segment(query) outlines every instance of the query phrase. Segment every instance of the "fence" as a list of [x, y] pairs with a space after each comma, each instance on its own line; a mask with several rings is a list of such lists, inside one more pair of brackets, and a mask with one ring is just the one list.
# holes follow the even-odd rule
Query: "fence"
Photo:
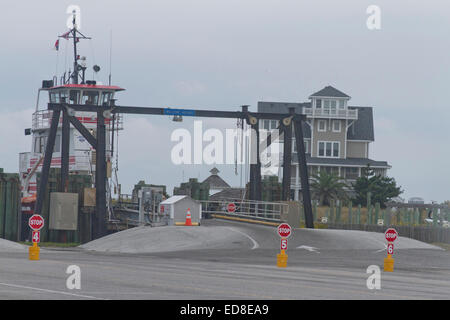
[[18, 215], [20, 208], [20, 183], [18, 174], [3, 173], [3, 169], [0, 169], [0, 238], [16, 241], [18, 238], [18, 233], [20, 229]]
[[228, 200], [206, 201], [200, 201], [202, 205], [202, 214], [207, 217], [213, 215], [227, 215], [245, 218], [249, 218], [258, 220], [274, 222], [279, 222], [281, 214], [288, 208], [288, 204], [277, 202], [256, 201], [237, 199], [226, 199]]
[[313, 213], [315, 222], [325, 225], [331, 229], [361, 230], [365, 231], [384, 232], [388, 226], [395, 227], [400, 235], [426, 242], [433, 242], [450, 243], [450, 229], [448, 225], [450, 217], [450, 208], [445, 206], [431, 205], [424, 205], [419, 207], [409, 208], [407, 204], [402, 204], [397, 208], [392, 205], [383, 210], [377, 202], [374, 206], [370, 205], [366, 208], [359, 205], [355, 207], [350, 203], [344, 207], [340, 201], [336, 204], [332, 203], [330, 207], [318, 207], [317, 204], [313, 204]]

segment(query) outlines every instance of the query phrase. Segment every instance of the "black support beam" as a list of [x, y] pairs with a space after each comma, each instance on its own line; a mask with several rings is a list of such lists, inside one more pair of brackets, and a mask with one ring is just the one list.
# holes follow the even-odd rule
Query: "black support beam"
[[68, 183], [69, 169], [69, 159], [70, 137], [70, 121], [66, 109], [63, 109], [62, 124], [61, 147], [61, 181], [60, 192], [67, 192]]
[[291, 121], [288, 126], [284, 125], [282, 126], [283, 133], [283, 167], [282, 190], [282, 200], [287, 201], [291, 200], [290, 190], [291, 182], [291, 174], [292, 152], [292, 127]]
[[60, 117], [60, 110], [54, 110], [52, 116], [50, 130], [46, 145], [45, 152], [44, 160], [38, 189], [38, 193], [35, 208], [35, 213], [41, 215], [42, 213], [43, 202], [45, 197], [47, 186], [49, 174], [56, 136]]
[[312, 211], [311, 199], [307, 166], [305, 149], [304, 144], [304, 140], [302, 128], [302, 119], [296, 115], [295, 115], [293, 119], [294, 124], [295, 138], [296, 142], [299, 165], [301, 183], [302, 197], [305, 219], [305, 224], [307, 228], [314, 228], [314, 221]]
[[97, 113], [97, 137], [96, 160], [96, 177], [95, 181], [96, 191], [96, 230], [94, 229], [96, 239], [106, 235], [106, 219], [107, 215], [106, 196], [106, 185], [107, 181], [106, 176], [106, 130], [104, 114], [103, 113], [105, 109], [101, 108], [98, 108]]

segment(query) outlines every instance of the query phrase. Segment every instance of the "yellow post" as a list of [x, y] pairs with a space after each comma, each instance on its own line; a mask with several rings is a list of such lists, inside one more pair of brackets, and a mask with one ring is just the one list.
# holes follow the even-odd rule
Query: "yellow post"
[[288, 267], [287, 266], [287, 262], [288, 256], [285, 252], [285, 250], [281, 250], [280, 254], [277, 254], [277, 267], [284, 268]]
[[394, 259], [393, 259], [391, 254], [389, 254], [388, 253], [387, 258], [384, 259], [384, 271], [387, 272], [393, 272], [394, 270]]
[[29, 247], [29, 260], [39, 260], [39, 255], [40, 249], [35, 241], [31, 247]]

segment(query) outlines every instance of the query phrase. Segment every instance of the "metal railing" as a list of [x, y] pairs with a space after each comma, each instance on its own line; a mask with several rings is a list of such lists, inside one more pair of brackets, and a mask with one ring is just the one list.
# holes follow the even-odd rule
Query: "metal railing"
[[236, 199], [226, 199], [228, 200], [206, 201], [200, 201], [202, 205], [202, 214], [207, 215], [216, 214], [225, 215], [248, 218], [252, 218], [260, 220], [275, 221], [280, 221], [282, 213], [288, 209], [288, 204], [284, 203], [274, 202], [257, 201]]
[[311, 117], [326, 117], [335, 118], [350, 119], [354, 119], [354, 120], [358, 119], [358, 110], [356, 109], [342, 109], [320, 108], [303, 108], [303, 114], [304, 114]]
[[[40, 110], [33, 113], [32, 118], [32, 130], [41, 130], [50, 128], [53, 111], [49, 110]], [[84, 113], [77, 112], [76, 115], [77, 119], [88, 127], [92, 127], [96, 126], [97, 119], [95, 113], [90, 113], [82, 112]], [[115, 114], [115, 130], [123, 130], [123, 114]], [[107, 125], [107, 129], [112, 129], [112, 118], [105, 118], [105, 124]], [[63, 125], [62, 124], [62, 117], [60, 117], [59, 126]]]

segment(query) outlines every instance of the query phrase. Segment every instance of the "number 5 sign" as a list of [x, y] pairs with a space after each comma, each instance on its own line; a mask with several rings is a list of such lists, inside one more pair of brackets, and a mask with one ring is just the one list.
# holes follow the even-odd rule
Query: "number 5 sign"
[[281, 240], [281, 244], [280, 249], [283, 250], [287, 250], [287, 244], [288, 242], [286, 238], [282, 238]]

